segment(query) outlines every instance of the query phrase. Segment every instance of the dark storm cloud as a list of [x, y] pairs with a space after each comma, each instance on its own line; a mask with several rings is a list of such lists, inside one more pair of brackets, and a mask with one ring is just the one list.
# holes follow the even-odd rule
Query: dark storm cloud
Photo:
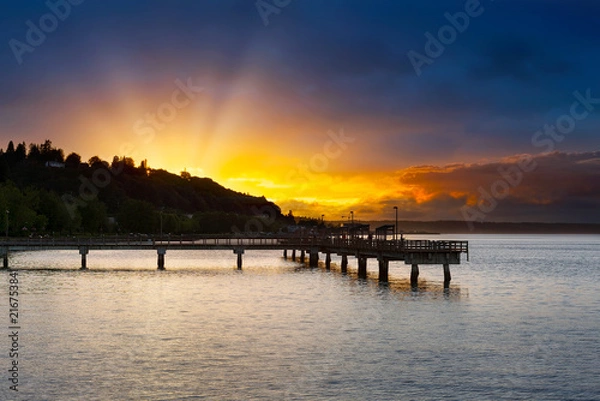
[[[553, 152], [532, 157], [527, 171], [518, 166], [523, 156], [516, 156], [497, 162], [474, 164], [458, 164], [446, 166], [442, 168], [429, 166], [415, 167], [402, 171], [399, 181], [400, 187], [409, 187], [414, 195], [404, 204], [404, 210], [408, 213], [432, 214], [437, 208], [438, 214], [453, 211], [454, 216], [446, 214], [444, 218], [459, 218], [462, 214], [460, 208], [469, 203], [477, 211], [475, 202], [481, 200], [484, 192], [488, 194], [499, 192], [502, 196], [496, 199], [497, 205], [485, 213], [486, 221], [531, 221], [554, 222], [600, 222], [600, 151], [594, 152], [572, 153]], [[510, 189], [506, 195], [502, 190], [506, 188]]]

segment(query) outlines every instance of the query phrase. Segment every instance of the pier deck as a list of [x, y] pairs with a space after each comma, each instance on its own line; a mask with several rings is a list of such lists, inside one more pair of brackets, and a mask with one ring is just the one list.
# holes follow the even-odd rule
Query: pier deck
[[376, 258], [379, 263], [379, 281], [388, 282], [388, 261], [403, 261], [411, 266], [411, 281], [416, 285], [419, 273], [418, 264], [442, 264], [444, 268], [444, 282], [447, 287], [451, 279], [449, 264], [461, 264], [461, 254], [469, 255], [468, 241], [426, 240], [387, 240], [359, 238], [278, 236], [232, 237], [205, 236], [199, 237], [187, 237], [145, 238], [126, 236], [103, 236], [91, 238], [19, 238], [0, 240], [0, 254], [3, 258], [3, 268], [8, 269], [8, 256], [11, 252], [45, 250], [78, 250], [82, 258], [81, 269], [87, 269], [87, 256], [90, 250], [156, 250], [158, 257], [158, 269], [165, 270], [165, 257], [167, 250], [232, 250], [237, 256], [237, 267], [242, 269], [242, 256], [246, 250], [282, 250], [284, 257], [288, 258], [288, 251], [291, 251], [291, 258], [296, 261], [296, 251], [300, 253], [300, 262], [304, 263], [308, 253], [310, 267], [317, 267], [319, 260], [319, 254], [325, 254], [325, 265], [329, 270], [332, 253], [341, 256], [342, 260], [341, 264], [342, 272], [347, 272], [348, 256], [356, 257], [358, 261], [358, 274], [360, 278], [366, 278], [366, 267], [368, 258]]

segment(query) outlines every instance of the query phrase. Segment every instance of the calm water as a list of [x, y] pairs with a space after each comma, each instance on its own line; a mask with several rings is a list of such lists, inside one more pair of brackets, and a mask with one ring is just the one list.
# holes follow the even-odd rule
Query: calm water
[[[350, 258], [350, 275], [342, 276], [339, 270], [309, 269], [281, 258], [281, 252], [248, 251], [244, 256], [244, 271], [236, 272], [233, 252], [167, 252], [165, 273], [156, 271], [156, 255], [152, 252], [129, 251], [111, 252], [92, 251], [88, 257], [89, 272], [77, 272], [80, 260], [76, 251], [14, 254], [9, 262], [20, 269], [19, 396], [10, 391], [7, 372], [1, 382], [0, 400], [444, 400], [600, 400], [600, 236], [445, 236], [470, 240], [471, 261], [452, 267], [453, 282], [447, 294], [442, 287], [442, 266], [421, 266], [421, 289], [412, 292], [407, 283], [410, 267], [398, 262], [390, 263], [391, 286], [378, 286], [376, 263], [368, 262], [373, 278], [363, 282], [355, 279], [356, 261]], [[10, 369], [8, 329], [8, 273], [4, 271], [0, 306], [5, 324], [0, 325], [0, 363], [3, 373]]]

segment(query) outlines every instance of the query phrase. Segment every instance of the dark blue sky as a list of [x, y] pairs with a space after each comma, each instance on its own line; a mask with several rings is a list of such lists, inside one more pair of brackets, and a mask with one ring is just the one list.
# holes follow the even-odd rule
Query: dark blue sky
[[[104, 158], [118, 152], [119, 139], [134, 117], [118, 114], [135, 97], [135, 114], [153, 107], [168, 95], [175, 79], [191, 77], [203, 87], [211, 103], [202, 111], [213, 111], [202, 124], [203, 130], [171, 136], [176, 143], [230, 142], [236, 134], [223, 134], [223, 110], [243, 110], [243, 125], [249, 128], [239, 146], [257, 146], [249, 142], [263, 141], [285, 157], [291, 148], [310, 158], [312, 145], [321, 143], [326, 130], [342, 127], [353, 133], [362, 145], [350, 153], [352, 165], [340, 161], [330, 168], [345, 175], [360, 171], [391, 172], [417, 165], [438, 165], [492, 161], [522, 153], [539, 154], [546, 150], [577, 152], [598, 150], [599, 111], [593, 110], [550, 147], [531, 142], [537, 130], [569, 113], [576, 91], [600, 99], [600, 34], [598, 22], [600, 1], [513, 0], [447, 1], [266, 0], [261, 4], [289, 4], [268, 15], [268, 26], [253, 0], [185, 1], [104, 1], [86, 0], [72, 7], [69, 13], [33, 52], [23, 52], [21, 65], [12, 48], [17, 41], [27, 44], [27, 20], [40, 27], [40, 18], [51, 11], [45, 1], [1, 1], [0, 68], [0, 138], [39, 142], [50, 137], [60, 146], [88, 156], [99, 152]], [[469, 18], [468, 27], [448, 40], [441, 55], [430, 58], [418, 75], [408, 56], [411, 51], [427, 56], [427, 31], [437, 38], [440, 28], [451, 25], [446, 14], [455, 16], [470, 7], [478, 12]], [[197, 153], [198, 169], [213, 175], [225, 175], [207, 155]], [[127, 121], [100, 127], [88, 123], [90, 119]], [[231, 106], [244, 96], [243, 108]], [[169, 163], [157, 157], [155, 163]]]

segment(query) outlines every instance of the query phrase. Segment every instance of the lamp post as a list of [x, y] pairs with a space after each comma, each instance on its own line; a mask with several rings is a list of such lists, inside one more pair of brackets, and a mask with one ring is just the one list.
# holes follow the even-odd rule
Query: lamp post
[[324, 223], [324, 216], [326, 215], [322, 214], [321, 217], [323, 225]]
[[397, 241], [398, 222], [398, 207], [396, 206], [394, 206], [395, 212], [395, 224], [394, 237], [394, 241]]
[[351, 223], [352, 235], [352, 239], [354, 239], [355, 232], [354, 223], [354, 212], [352, 211], [350, 211], [351, 215]]

